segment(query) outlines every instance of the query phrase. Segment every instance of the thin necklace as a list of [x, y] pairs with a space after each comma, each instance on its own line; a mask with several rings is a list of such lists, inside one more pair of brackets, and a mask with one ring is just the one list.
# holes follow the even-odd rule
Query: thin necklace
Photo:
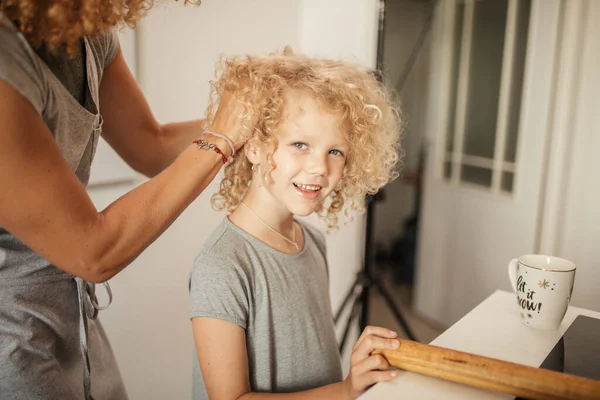
[[297, 253], [298, 252], [300, 251], [298, 243], [296, 241], [296, 230], [294, 226], [293, 227], [293, 235], [292, 240], [289, 239], [279, 232], [273, 228], [263, 220], [248, 206], [243, 202], [239, 203], [242, 205], [249, 211], [263, 224], [269, 229], [275, 233], [286, 241], [290, 243], [295, 247]]

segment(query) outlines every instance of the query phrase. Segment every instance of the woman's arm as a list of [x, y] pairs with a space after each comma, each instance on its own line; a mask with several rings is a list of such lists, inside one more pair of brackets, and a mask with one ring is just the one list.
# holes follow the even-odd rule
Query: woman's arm
[[213, 318], [197, 317], [192, 319], [194, 338], [200, 367], [208, 396], [212, 400], [352, 400], [356, 398], [374, 383], [393, 379], [397, 373], [387, 371], [389, 364], [381, 355], [370, 355], [375, 348], [395, 348], [395, 333], [384, 328], [367, 327], [355, 345], [352, 356], [350, 373], [345, 381], [301, 392], [283, 394], [250, 392], [248, 365], [245, 330], [231, 322]]
[[100, 111], [103, 117], [103, 137], [120, 156], [135, 170], [147, 176], [155, 176], [174, 161], [177, 156], [194, 140], [198, 138], [202, 132], [203, 120], [167, 124], [162, 125], [157, 122], [141, 90], [129, 70], [120, 48], [114, 60], [104, 71], [100, 88]]
[[[96, 210], [85, 189], [62, 157], [50, 131], [28, 101], [4, 81], [0, 79], [0, 184], [0, 225], [59, 268], [92, 282], [103, 282], [115, 275], [130, 263], [169, 226], [180, 214], [208, 185], [222, 165], [221, 156], [212, 151], [204, 151], [190, 144], [172, 164], [157, 176], [118, 199], [100, 213]], [[215, 129], [237, 137], [241, 131], [238, 112], [242, 110], [232, 96], [223, 101], [215, 119]], [[230, 151], [226, 143], [220, 139], [211, 138], [228, 156]]]

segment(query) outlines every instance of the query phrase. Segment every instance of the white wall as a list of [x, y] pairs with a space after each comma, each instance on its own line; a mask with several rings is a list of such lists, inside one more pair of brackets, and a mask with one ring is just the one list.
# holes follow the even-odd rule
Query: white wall
[[[600, 236], [600, 157], [600, 113], [600, 47], [597, 42], [600, 35], [600, 2], [593, 0], [583, 0], [575, 11], [574, 20], [570, 29], [571, 35], [582, 35], [573, 39], [579, 48], [564, 48], [563, 52], [578, 54], [578, 60], [572, 64], [574, 68], [566, 79], [573, 84], [573, 96], [570, 102], [556, 112], [564, 113], [564, 137], [560, 139], [561, 131], [555, 130], [553, 144], [558, 148], [554, 153], [559, 155], [564, 163], [565, 177], [550, 176], [555, 182], [558, 207], [557, 213], [542, 229], [542, 235], [547, 234], [555, 238], [555, 243], [544, 247], [546, 240], [542, 239], [542, 250], [571, 260], [576, 263], [577, 269], [572, 300], [573, 305], [600, 311], [600, 247], [598, 243]], [[553, 158], [549, 162], [560, 162]], [[547, 204], [552, 202], [548, 199]]]
[[[331, 0], [326, 3], [315, 0], [257, 0], [250, 2], [239, 0], [218, 0], [204, 3], [198, 8], [173, 2], [157, 5], [138, 28], [137, 40], [138, 80], [157, 118], [161, 123], [203, 117], [207, 100], [208, 82], [214, 75], [214, 65], [221, 53], [260, 53], [271, 52], [289, 44], [309, 54], [346, 58], [374, 68], [377, 19], [375, 0]], [[211, 210], [208, 200], [217, 187], [215, 182], [182, 215], [164, 234], [124, 271], [111, 281], [115, 300], [109, 309], [100, 314], [114, 349], [131, 399], [189, 399], [191, 395], [191, 369], [194, 352], [188, 313], [187, 278], [194, 258], [206, 238], [225, 215]], [[328, 237], [328, 255], [330, 266], [332, 304], [336, 310], [361, 263], [364, 219], [359, 217]], [[134, 186], [128, 183], [117, 185], [93, 187], [89, 191], [97, 207], [101, 209]]]

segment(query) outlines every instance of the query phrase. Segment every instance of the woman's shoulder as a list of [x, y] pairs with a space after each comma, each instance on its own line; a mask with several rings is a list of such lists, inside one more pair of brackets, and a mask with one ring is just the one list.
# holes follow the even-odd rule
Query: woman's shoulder
[[30, 102], [37, 112], [41, 115], [44, 107], [45, 80], [35, 54], [24, 38], [8, 20], [0, 12], [0, 56], [0, 78], [11, 86]]
[[119, 49], [119, 40], [116, 27], [95, 36], [87, 38], [94, 55], [94, 57], [99, 66], [102, 70], [108, 67], [116, 57]]

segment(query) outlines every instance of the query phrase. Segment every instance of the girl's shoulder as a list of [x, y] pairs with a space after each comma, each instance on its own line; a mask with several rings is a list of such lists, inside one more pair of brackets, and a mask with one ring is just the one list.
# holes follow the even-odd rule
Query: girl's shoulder
[[232, 250], [238, 250], [242, 248], [248, 234], [232, 223], [226, 216], [212, 232], [204, 243], [200, 254], [209, 254], [226, 257], [234, 253]]
[[302, 221], [297, 221], [301, 226], [305, 235], [305, 248], [301, 253], [290, 255], [280, 252], [270, 247], [234, 224], [226, 217], [214, 230], [204, 244], [195, 260], [193, 268], [197, 270], [202, 270], [206, 273], [211, 273], [211, 269], [220, 269], [224, 268], [234, 270], [240, 275], [244, 275], [249, 279], [270, 263], [282, 263], [287, 264], [297, 262], [304, 262], [305, 254], [318, 252], [326, 262], [326, 241], [324, 233], [312, 224]]
[[326, 257], [326, 238], [324, 233], [319, 229], [315, 226], [307, 222], [296, 220], [302, 226], [304, 231], [308, 237], [305, 237], [305, 243], [308, 243], [308, 241], [312, 241], [323, 256]]
[[249, 268], [248, 260], [247, 240], [241, 233], [238, 228], [225, 217], [223, 221], [216, 227], [204, 243], [197, 256], [194, 262], [193, 270], [201, 270], [205, 273], [211, 273], [212, 270], [225, 268], [246, 274], [244, 271]]

